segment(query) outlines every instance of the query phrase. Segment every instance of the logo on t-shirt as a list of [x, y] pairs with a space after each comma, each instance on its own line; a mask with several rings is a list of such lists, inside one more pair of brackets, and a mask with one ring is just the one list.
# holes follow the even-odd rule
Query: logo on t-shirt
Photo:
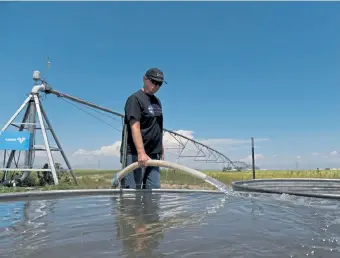
[[152, 115], [157, 116], [161, 115], [162, 111], [159, 105], [157, 104], [151, 104], [150, 106], [149, 104], [148, 110]]

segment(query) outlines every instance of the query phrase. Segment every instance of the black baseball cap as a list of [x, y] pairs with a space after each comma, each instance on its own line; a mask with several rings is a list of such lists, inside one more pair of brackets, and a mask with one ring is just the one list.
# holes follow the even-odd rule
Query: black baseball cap
[[146, 77], [149, 79], [151, 79], [159, 82], [163, 82], [167, 84], [166, 80], [165, 82], [164, 79], [164, 75], [162, 71], [160, 69], [156, 68], [151, 68], [146, 71], [145, 76]]

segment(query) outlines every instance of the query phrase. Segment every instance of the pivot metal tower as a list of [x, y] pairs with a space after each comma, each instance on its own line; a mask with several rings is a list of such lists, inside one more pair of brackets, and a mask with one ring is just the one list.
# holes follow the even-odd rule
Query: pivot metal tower
[[[14, 171], [23, 172], [21, 176], [17, 180], [22, 181], [33, 171], [50, 171], [52, 174], [55, 186], [59, 184], [57, 171], [52, 153], [52, 151], [59, 151], [61, 154], [76, 184], [77, 182], [75, 175], [60, 143], [53, 128], [39, 99], [39, 92], [42, 91], [48, 90], [49, 85], [40, 80], [40, 71], [34, 71], [33, 74], [34, 86], [25, 101], [9, 120], [1, 130], [0, 135], [4, 144], [0, 145], [4, 152], [4, 164], [0, 171], [4, 172], [2, 182], [8, 181], [7, 175], [9, 171]], [[39, 169], [33, 167], [34, 159], [36, 151], [46, 151], [49, 168]], [[23, 167], [18, 167], [18, 163], [15, 168], [11, 167], [12, 163], [15, 158], [15, 152], [25, 150], [25, 157]], [[44, 148], [38, 148], [35, 144], [36, 130], [41, 129], [44, 142]], [[48, 129], [50, 131], [53, 138], [57, 145], [57, 147], [50, 146], [49, 140], [47, 134]], [[21, 123], [13, 123], [21, 111], [23, 111], [26, 106], [26, 109]], [[18, 147], [18, 145], [8, 144], [10, 142], [20, 141], [22, 144], [26, 139], [27, 148]], [[16, 133], [6, 134], [7, 130], [10, 125], [17, 127], [19, 131]], [[24, 134], [20, 134], [25, 129], [27, 129], [28, 134], [26, 134], [27, 138], [21, 136]], [[7, 160], [6, 158], [7, 150], [11, 152]]]

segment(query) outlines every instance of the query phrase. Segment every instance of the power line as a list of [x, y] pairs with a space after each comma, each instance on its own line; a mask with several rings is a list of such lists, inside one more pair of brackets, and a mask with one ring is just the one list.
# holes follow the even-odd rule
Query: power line
[[[71, 105], [91, 116], [101, 122], [104, 123], [114, 129], [118, 131], [119, 132], [121, 132], [121, 130], [115, 127], [103, 120], [94, 115], [87, 111], [81, 108], [70, 101], [67, 100], [63, 98], [61, 98], [62, 100]], [[112, 118], [111, 116], [110, 118]]]

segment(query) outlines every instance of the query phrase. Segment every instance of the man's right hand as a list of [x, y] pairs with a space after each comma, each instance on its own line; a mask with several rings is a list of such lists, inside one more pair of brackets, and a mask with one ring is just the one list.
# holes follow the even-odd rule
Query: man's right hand
[[139, 153], [138, 156], [138, 162], [141, 167], [146, 167], [147, 165], [147, 160], [148, 160], [152, 159], [144, 152], [145, 153]]

